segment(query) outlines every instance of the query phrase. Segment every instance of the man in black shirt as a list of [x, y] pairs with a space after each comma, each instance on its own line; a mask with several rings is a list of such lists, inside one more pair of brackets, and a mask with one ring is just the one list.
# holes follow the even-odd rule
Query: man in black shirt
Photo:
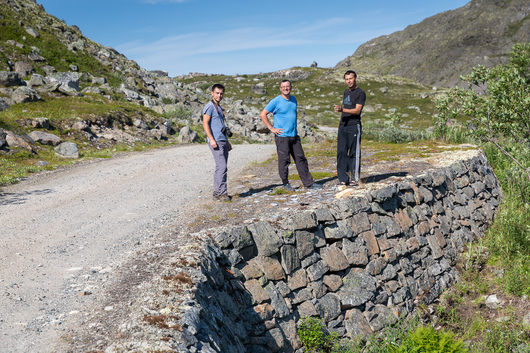
[[355, 71], [349, 70], [343, 76], [348, 87], [344, 92], [344, 96], [342, 105], [334, 105], [334, 112], [341, 112], [341, 117], [338, 130], [337, 151], [337, 174], [339, 181], [339, 188], [343, 189], [348, 186], [354, 186], [358, 184], [360, 177], [361, 158], [360, 147], [362, 127], [361, 124], [361, 113], [366, 99], [366, 95], [364, 91], [356, 85], [357, 75]]

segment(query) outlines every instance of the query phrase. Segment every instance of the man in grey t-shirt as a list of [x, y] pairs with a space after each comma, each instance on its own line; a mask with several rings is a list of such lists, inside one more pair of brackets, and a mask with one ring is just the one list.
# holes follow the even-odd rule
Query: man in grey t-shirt
[[215, 164], [214, 181], [214, 188], [213, 195], [214, 199], [222, 201], [229, 201], [230, 197], [227, 192], [227, 162], [229, 152], [232, 148], [225, 133], [225, 118], [223, 110], [220, 104], [224, 94], [224, 86], [220, 84], [214, 84], [211, 90], [212, 100], [203, 108], [203, 127], [207, 137], [208, 145], [213, 155]]

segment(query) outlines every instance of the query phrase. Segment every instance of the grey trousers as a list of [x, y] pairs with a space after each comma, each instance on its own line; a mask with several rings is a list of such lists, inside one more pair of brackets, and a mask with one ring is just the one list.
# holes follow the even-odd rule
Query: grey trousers
[[215, 164], [215, 169], [213, 178], [213, 182], [214, 186], [213, 195], [216, 196], [222, 195], [227, 193], [227, 164], [229, 152], [228, 147], [228, 141], [217, 141], [217, 148], [213, 149], [211, 145], [208, 143], [209, 148], [212, 152]]

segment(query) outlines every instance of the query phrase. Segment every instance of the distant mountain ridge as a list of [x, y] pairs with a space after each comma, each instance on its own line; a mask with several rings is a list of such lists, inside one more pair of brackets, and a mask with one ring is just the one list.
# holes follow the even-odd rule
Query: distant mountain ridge
[[425, 84], [451, 86], [458, 84], [460, 75], [468, 73], [472, 67], [481, 64], [489, 67], [507, 61], [507, 55], [515, 43], [529, 41], [530, 31], [530, 2], [526, 0], [472, 0], [463, 7], [435, 15], [395, 33], [378, 37], [363, 44], [354, 53], [337, 64], [335, 68], [353, 68], [354, 70], [382, 75], [392, 75], [406, 77]]

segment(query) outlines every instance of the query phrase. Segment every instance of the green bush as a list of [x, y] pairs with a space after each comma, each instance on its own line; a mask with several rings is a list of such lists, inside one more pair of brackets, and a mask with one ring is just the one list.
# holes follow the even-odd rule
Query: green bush
[[165, 118], [170, 119], [188, 119], [192, 117], [192, 111], [189, 109], [183, 106], [177, 106], [175, 110], [168, 112], [167, 112], [163, 114]]
[[451, 128], [448, 123], [460, 117], [467, 119], [466, 134], [474, 140], [491, 143], [516, 164], [530, 181], [530, 171], [528, 159], [522, 161], [521, 156], [528, 156], [530, 148], [530, 43], [515, 45], [510, 55], [510, 62], [505, 65], [501, 65], [491, 68], [486, 68], [480, 65], [473, 68], [471, 73], [461, 78], [468, 87], [464, 88], [456, 87], [437, 99], [436, 106], [439, 112], [435, 128], [435, 135], [444, 137]]
[[311, 317], [303, 318], [298, 329], [298, 334], [303, 345], [308, 353], [330, 352], [338, 339], [336, 333], [330, 333], [323, 322], [319, 319]]
[[401, 345], [396, 349], [395, 353], [464, 353], [468, 351], [463, 342], [454, 338], [454, 334], [443, 331], [437, 331], [430, 326], [418, 326], [416, 329], [405, 337]]
[[364, 124], [363, 128], [365, 137], [379, 142], [394, 143], [400, 143], [420, 140], [424, 140], [430, 137], [428, 132], [421, 130], [410, 130], [402, 128], [402, 115], [398, 113], [395, 112], [385, 115], [385, 120], [382, 126], [370, 123]]

